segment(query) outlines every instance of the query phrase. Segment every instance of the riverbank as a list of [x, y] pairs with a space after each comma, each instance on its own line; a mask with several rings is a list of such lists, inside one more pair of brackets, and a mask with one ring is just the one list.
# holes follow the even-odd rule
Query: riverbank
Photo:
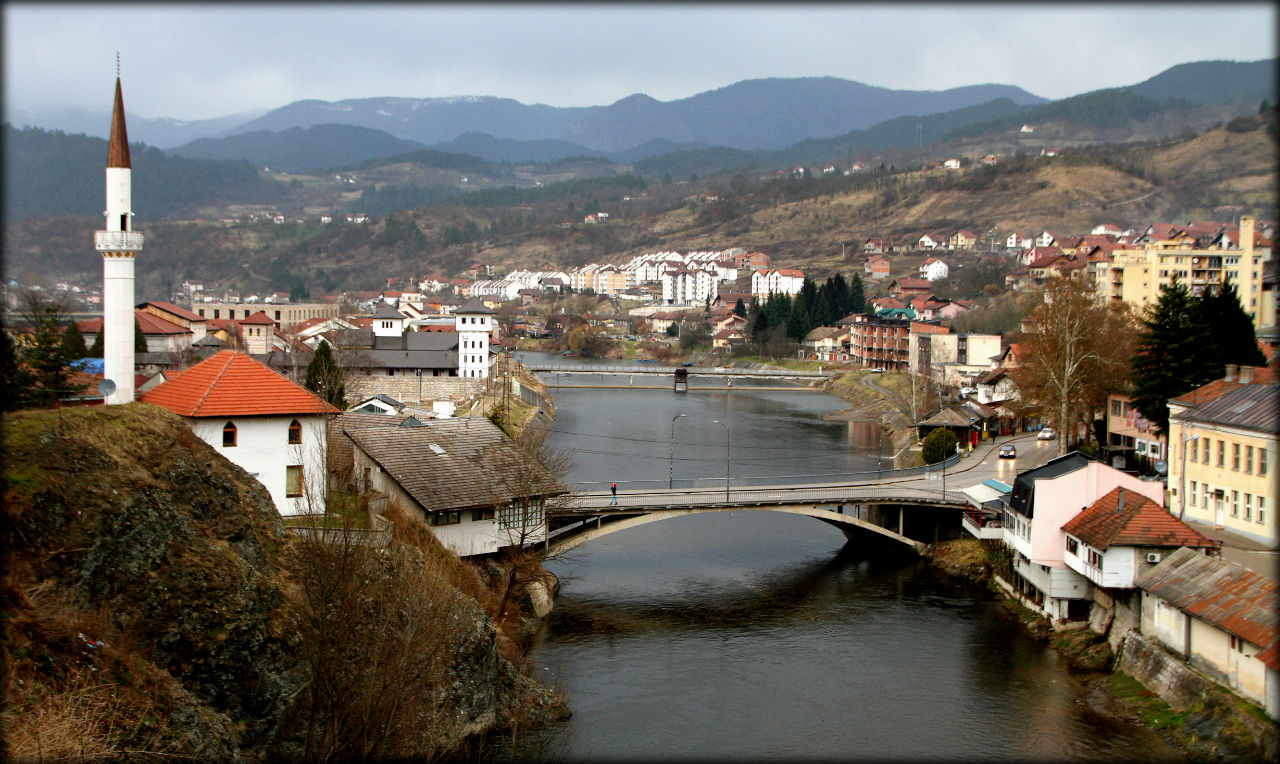
[[[1024, 628], [1067, 660], [1078, 681], [1088, 690], [1087, 702], [1096, 713], [1115, 719], [1137, 723], [1154, 731], [1193, 760], [1246, 761], [1274, 760], [1280, 751], [1280, 727], [1260, 709], [1201, 676], [1139, 637], [1134, 646], [1128, 643], [1135, 635], [1127, 635], [1119, 656], [1111, 648], [1107, 636], [1088, 628], [1056, 632], [1042, 617], [1010, 599], [991, 582], [996, 562], [991, 557], [993, 549], [977, 539], [959, 539], [931, 545], [925, 556], [929, 564], [951, 576], [987, 584], [1010, 611], [1016, 613]], [[1193, 684], [1195, 689], [1167, 699], [1122, 668], [1140, 669], [1153, 661], [1169, 665], [1151, 670], [1156, 673], [1180, 672], [1187, 675], [1182, 684]], [[1135, 658], [1133, 652], [1144, 649], [1144, 659]]]

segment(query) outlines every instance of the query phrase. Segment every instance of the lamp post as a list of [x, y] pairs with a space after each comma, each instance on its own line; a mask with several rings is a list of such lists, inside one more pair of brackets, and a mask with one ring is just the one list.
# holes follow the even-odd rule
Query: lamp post
[[673, 472], [674, 450], [674, 428], [676, 420], [688, 414], [678, 414], [672, 418], [671, 425], [671, 435], [669, 453], [669, 490], [673, 489]]
[[[1180, 508], [1179, 515], [1179, 520], [1182, 520], [1185, 511], [1186, 497], [1186, 454], [1188, 445], [1199, 438], [1200, 434], [1194, 434], [1189, 437], [1183, 437], [1182, 444], [1180, 479], [1181, 483], [1179, 497]], [[1185, 436], [1185, 424], [1181, 429], [1181, 434]]]
[[713, 422], [720, 425], [725, 428], [726, 432], [726, 488], [725, 492], [726, 504], [729, 500], [730, 482], [731, 473], [730, 472], [730, 432], [729, 425], [718, 420], [713, 420]]

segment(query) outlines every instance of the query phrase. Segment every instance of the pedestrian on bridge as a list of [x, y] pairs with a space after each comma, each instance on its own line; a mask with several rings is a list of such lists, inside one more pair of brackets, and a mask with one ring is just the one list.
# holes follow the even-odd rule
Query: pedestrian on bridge
[[617, 486], [616, 482], [611, 483], [611, 500], [610, 505], [617, 505]]

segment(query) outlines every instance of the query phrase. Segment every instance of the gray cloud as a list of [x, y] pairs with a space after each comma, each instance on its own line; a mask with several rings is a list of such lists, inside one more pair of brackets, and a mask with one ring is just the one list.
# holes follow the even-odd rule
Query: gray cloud
[[113, 83], [115, 51], [121, 52], [127, 105], [140, 116], [195, 119], [279, 106], [295, 100], [390, 96], [492, 95], [560, 106], [603, 105], [638, 92], [669, 101], [755, 77], [835, 76], [890, 88], [936, 89], [991, 82], [1017, 85], [1050, 99], [1139, 82], [1177, 63], [1208, 59], [1255, 60], [1276, 56], [1276, 12], [1271, 3], [1135, 5], [1082, 4], [902, 5], [564, 4], [226, 5], [9, 3], [4, 8], [5, 109], [69, 107], [104, 110]]

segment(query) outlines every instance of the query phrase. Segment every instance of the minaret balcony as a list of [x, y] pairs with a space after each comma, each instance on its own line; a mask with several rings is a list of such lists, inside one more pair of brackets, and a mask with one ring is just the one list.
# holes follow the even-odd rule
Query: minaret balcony
[[101, 252], [137, 252], [143, 248], [143, 235], [137, 232], [115, 231], [96, 231], [95, 236], [95, 248]]

